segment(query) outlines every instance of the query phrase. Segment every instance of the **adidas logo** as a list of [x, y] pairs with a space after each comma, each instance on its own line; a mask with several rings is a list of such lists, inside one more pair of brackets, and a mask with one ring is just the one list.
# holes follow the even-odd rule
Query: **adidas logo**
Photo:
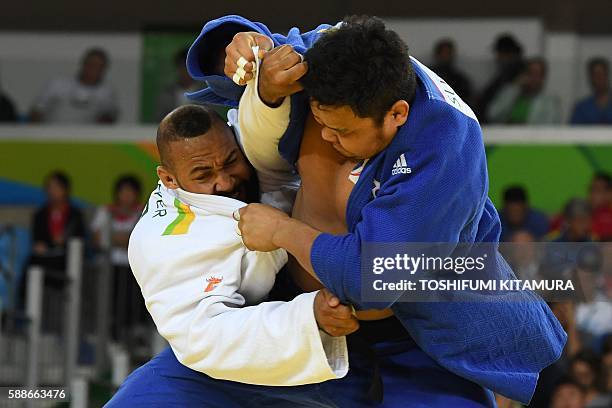
[[394, 165], [391, 173], [392, 175], [401, 174], [409, 174], [413, 171], [412, 170], [407, 164], [404, 153], [403, 155], [402, 153]]

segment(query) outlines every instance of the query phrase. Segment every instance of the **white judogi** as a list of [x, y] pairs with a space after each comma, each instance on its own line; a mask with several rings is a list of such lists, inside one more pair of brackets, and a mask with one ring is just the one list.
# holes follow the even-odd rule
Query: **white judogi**
[[283, 249], [267, 253], [248, 251], [237, 234], [237, 223], [232, 217], [233, 211], [247, 204], [230, 198], [167, 189], [160, 183], [151, 195], [144, 213], [131, 235], [128, 249], [131, 268], [141, 288], [147, 307], [160, 333], [170, 344], [178, 360], [186, 366], [215, 378], [261, 385], [289, 386], [320, 382], [343, 377], [349, 371], [345, 337], [329, 337], [318, 329], [313, 310], [313, 304], [316, 292], [301, 294], [290, 302], [262, 302], [272, 287], [276, 274], [286, 262], [287, 254]]

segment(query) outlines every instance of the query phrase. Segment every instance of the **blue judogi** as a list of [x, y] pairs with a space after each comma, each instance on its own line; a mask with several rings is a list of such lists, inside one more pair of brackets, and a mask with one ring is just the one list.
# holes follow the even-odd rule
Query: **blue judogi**
[[385, 395], [382, 404], [371, 401], [366, 394], [371, 378], [371, 368], [368, 361], [359, 354], [353, 354], [349, 348], [350, 370], [346, 377], [324, 383], [291, 387], [280, 387], [258, 386], [214, 379], [183, 366], [169, 348], [143, 366], [134, 371], [122, 385], [106, 408], [148, 408], [152, 407], [169, 408], [251, 408], [295, 408], [299, 407], [344, 408], [374, 407], [379, 408], [427, 408], [436, 407], [471, 408], [494, 407], [495, 403], [493, 395], [476, 384], [458, 377], [436, 364], [408, 339], [381, 343], [376, 346], [379, 362], [380, 374], [384, 382]]
[[[528, 402], [535, 388], [539, 372], [559, 358], [567, 337], [547, 305], [530, 292], [515, 293], [511, 303], [507, 299], [482, 303], [420, 303], [368, 304], [361, 301], [361, 244], [367, 242], [497, 242], [500, 234], [499, 216], [487, 196], [488, 176], [480, 126], [472, 115], [455, 107], [441, 91], [426, 68], [413, 61], [418, 83], [416, 98], [411, 105], [409, 118], [387, 149], [370, 159], [362, 171], [348, 202], [346, 218], [349, 233], [341, 236], [321, 234], [312, 245], [311, 260], [315, 271], [324, 284], [344, 301], [361, 308], [389, 306], [410, 335], [406, 338], [378, 342], [374, 345], [384, 386], [384, 406], [427, 407], [436, 406], [445, 407], [494, 406], [491, 390], [522, 402]], [[196, 79], [206, 81], [209, 88], [190, 94], [191, 98], [200, 102], [236, 106], [243, 89], [224, 77], [207, 70], [205, 62], [224, 40], [227, 44], [237, 31], [257, 31], [273, 38], [275, 45], [290, 44], [300, 53], [305, 52], [329, 26], [324, 25], [302, 35], [295, 27], [285, 36], [273, 34], [261, 23], [253, 23], [239, 16], [227, 16], [208, 23], [190, 50], [187, 61], [189, 73]], [[323, 397], [338, 406], [367, 406], [369, 402], [362, 392], [369, 380], [363, 356], [350, 348], [350, 369], [347, 378], [318, 385], [296, 387], [287, 392], [303, 393], [313, 399], [305, 406], [317, 406], [316, 398]], [[292, 164], [296, 162], [308, 110], [307, 95], [300, 93], [293, 96], [289, 126], [279, 145], [279, 153]], [[231, 382], [234, 391], [257, 395], [260, 391], [271, 397], [279, 391], [278, 387], [255, 387]], [[213, 380], [201, 374], [192, 373], [191, 386], [224, 389], [227, 382]], [[514, 278], [511, 269], [501, 256], [496, 256], [494, 278]], [[151, 377], [134, 382], [119, 393], [128, 402], [144, 381], [156, 382]], [[411, 168], [411, 173], [392, 172], [399, 158]], [[173, 364], [170, 354], [159, 355], [156, 365]]]

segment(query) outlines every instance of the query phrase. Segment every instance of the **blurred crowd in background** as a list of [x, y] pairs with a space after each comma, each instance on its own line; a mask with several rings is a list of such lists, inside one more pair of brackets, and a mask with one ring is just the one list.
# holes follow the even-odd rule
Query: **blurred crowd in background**
[[[139, 288], [129, 269], [127, 246], [130, 233], [141, 213], [145, 192], [137, 177], [126, 173], [115, 181], [111, 202], [94, 210], [72, 201], [70, 177], [62, 171], [54, 171], [45, 178], [44, 186], [48, 201], [33, 214], [28, 248], [19, 248], [24, 253], [15, 304], [23, 308], [27, 284], [24, 271], [31, 265], [39, 265], [58, 273], [45, 275], [45, 290], [60, 291], [65, 283], [66, 245], [71, 237], [84, 239], [87, 259], [94, 259], [109, 244], [112, 266], [112, 299], [109, 317], [112, 344], [132, 345], [147, 342], [154, 327], [144, 305]], [[543, 372], [531, 407], [595, 408], [612, 406], [612, 286], [612, 276], [609, 271], [597, 281], [596, 293], [583, 301], [551, 302], [550, 306], [570, 335], [562, 360]], [[547, 61], [540, 57], [526, 58], [521, 44], [511, 35], [503, 34], [494, 41], [493, 56], [498, 70], [483, 89], [473, 89], [471, 75], [456, 64], [458, 48], [452, 39], [440, 39], [432, 51], [432, 68], [472, 107], [482, 124], [520, 124], [533, 125], [560, 124], [562, 116], [557, 95], [544, 91], [549, 68]], [[527, 190], [521, 185], [506, 186], [502, 206], [499, 210], [503, 228], [502, 241], [522, 244], [536, 242], [612, 242], [612, 177], [605, 173], [595, 173], [584, 195], [559, 204], [558, 213], [547, 214], [531, 206]], [[113, 86], [104, 79], [112, 57], [102, 48], [90, 48], [82, 57], [80, 66], [64, 77], [51, 80], [32, 103], [30, 112], [17, 112], [11, 100], [0, 88], [0, 122], [82, 124], [113, 124], [121, 114]], [[612, 96], [609, 60], [603, 57], [593, 57], [583, 69], [591, 87], [591, 95], [574, 103], [570, 124], [612, 125]], [[155, 119], [159, 121], [174, 108], [188, 102], [184, 94], [204, 86], [191, 79], [185, 67], [187, 49], [180, 49], [174, 57], [175, 77], [170, 79], [155, 99]], [[56, 304], [51, 301], [44, 305], [43, 331], [58, 332], [62, 316]], [[533, 258], [512, 265], [518, 270], [534, 269]], [[92, 316], [84, 315], [83, 321], [91, 320]]]
[[[501, 34], [494, 40], [492, 57], [495, 61], [496, 71], [482, 89], [474, 89], [470, 73], [462, 70], [456, 63], [457, 55], [460, 51], [452, 39], [446, 38], [438, 40], [432, 51], [431, 68], [445, 80], [475, 110], [482, 124], [523, 124], [534, 125], [561, 124], [563, 116], [559, 97], [553, 92], [545, 91], [549, 67], [546, 59], [539, 57], [525, 58], [523, 46], [511, 34]], [[66, 73], [66, 77], [53, 79], [41, 90], [37, 99], [31, 102], [30, 112], [17, 112], [10, 96], [0, 92], [0, 121], [7, 122], [23, 121], [27, 122], [95, 124], [96, 123], [114, 123], [121, 114], [113, 86], [105, 81], [105, 74], [112, 59], [103, 49], [93, 48], [85, 52], [75, 73]], [[610, 61], [604, 57], [592, 57], [583, 69], [591, 89], [590, 95], [575, 102], [569, 120], [570, 124], [612, 124], [612, 95], [610, 87]], [[158, 121], [174, 107], [188, 102], [183, 93], [195, 90], [202, 86], [191, 79], [185, 67], [187, 49], [176, 52], [173, 63], [176, 69], [175, 78], [164, 86], [155, 99], [154, 117]]]
[[[546, 266], [542, 259], [538, 258], [531, 244], [537, 242], [568, 243], [598, 243], [601, 257], [584, 269], [588, 278], [582, 281], [592, 283], [592, 289], [583, 293], [584, 298], [548, 303], [568, 334], [568, 341], [561, 360], [542, 372], [532, 406], [539, 407], [609, 407], [612, 403], [612, 302], [612, 227], [612, 177], [606, 173], [596, 173], [585, 190], [585, 196], [572, 198], [560, 208], [557, 214], [546, 214], [530, 205], [527, 191], [520, 185], [509, 186], [504, 190], [503, 205], [499, 210], [502, 223], [502, 234], [501, 241], [514, 244], [515, 254], [507, 258], [518, 277], [522, 279], [542, 278]], [[549, 273], [549, 278], [564, 279], [562, 270], [556, 269]], [[572, 250], [569, 245], [559, 250]]]

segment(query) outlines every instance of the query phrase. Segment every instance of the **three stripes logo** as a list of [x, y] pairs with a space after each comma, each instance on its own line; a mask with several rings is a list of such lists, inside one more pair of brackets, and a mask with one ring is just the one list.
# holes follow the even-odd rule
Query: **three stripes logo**
[[412, 170], [407, 164], [405, 157], [406, 156], [402, 153], [394, 165], [391, 173], [392, 175], [401, 174], [409, 174], [413, 171]]

